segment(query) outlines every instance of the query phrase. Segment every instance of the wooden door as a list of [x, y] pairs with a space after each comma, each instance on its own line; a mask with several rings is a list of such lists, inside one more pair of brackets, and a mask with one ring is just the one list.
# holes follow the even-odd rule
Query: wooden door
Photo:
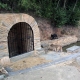
[[32, 29], [28, 24], [24, 22], [19, 22], [21, 23], [18, 23], [13, 26], [12, 27], [9, 32], [8, 35], [8, 45], [9, 53], [9, 57], [11, 57], [19, 55], [24, 53], [29, 52], [33, 50], [34, 50], [34, 38]]

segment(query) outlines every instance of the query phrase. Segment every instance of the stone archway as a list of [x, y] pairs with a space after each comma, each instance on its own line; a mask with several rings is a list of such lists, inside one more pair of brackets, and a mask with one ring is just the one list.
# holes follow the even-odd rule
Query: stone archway
[[22, 22], [28, 23], [31, 27], [33, 31], [34, 35], [34, 49], [39, 50], [37, 49], [41, 49], [40, 36], [39, 29], [37, 23], [33, 17], [27, 14], [21, 14], [23, 13], [17, 14], [12, 13], [14, 14], [9, 13], [11, 14], [0, 14], [0, 31], [1, 29], [0, 34], [0, 52], [5, 55], [6, 55], [7, 52], [8, 54], [8, 47], [7, 40], [8, 34], [13, 25], [17, 23]]
[[8, 34], [8, 47], [9, 53], [9, 57], [11, 57], [26, 53], [34, 50], [34, 36], [32, 28], [26, 23], [24, 22], [18, 22], [20, 23], [15, 23], [17, 24], [13, 25]]

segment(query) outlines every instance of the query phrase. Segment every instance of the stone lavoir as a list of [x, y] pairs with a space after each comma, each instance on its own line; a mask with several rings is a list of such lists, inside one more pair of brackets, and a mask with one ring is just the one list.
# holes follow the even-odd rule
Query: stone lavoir
[[[40, 33], [37, 22], [35, 20], [33, 17], [27, 14], [19, 13], [20, 14], [10, 13], [6, 13], [4, 14], [0, 14], [0, 59], [1, 57], [10, 56], [8, 57], [12, 58], [16, 56], [17, 58], [15, 59], [19, 58], [17, 56], [22, 54], [24, 55], [23, 58], [27, 56], [24, 56], [30, 54], [30, 53], [27, 52], [32, 52], [33, 50], [33, 53], [31, 53], [32, 55], [35, 51], [36, 49], [40, 55], [42, 52], [42, 54], [45, 53], [44, 49], [41, 48], [41, 46], [45, 44], [50, 44], [48, 43], [56, 45], [62, 45], [62, 47], [69, 44], [76, 42], [78, 41], [76, 40], [78, 40], [76, 36], [68, 36], [70, 35], [62, 37], [55, 40], [51, 40], [43, 41], [40, 42]], [[25, 53], [27, 54], [24, 54]]]
[[20, 13], [18, 14], [11, 13], [8, 13], [4, 14], [0, 14], [0, 57], [8, 56], [11, 57], [19, 55], [25, 53], [29, 52], [35, 50], [33, 49], [39, 50], [41, 49], [40, 36], [39, 29], [37, 23], [33, 17], [27, 14]]

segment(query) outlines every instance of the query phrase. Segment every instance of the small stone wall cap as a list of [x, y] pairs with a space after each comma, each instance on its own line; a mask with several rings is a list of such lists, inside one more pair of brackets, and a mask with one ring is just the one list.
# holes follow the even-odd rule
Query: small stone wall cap
[[72, 46], [72, 47], [65, 49], [68, 51], [72, 51], [76, 50], [80, 48], [80, 46]]

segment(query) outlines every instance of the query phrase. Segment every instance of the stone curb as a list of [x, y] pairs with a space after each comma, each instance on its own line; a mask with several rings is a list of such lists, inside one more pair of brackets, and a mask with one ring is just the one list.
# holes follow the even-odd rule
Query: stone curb
[[12, 72], [9, 72], [9, 76], [13, 76], [17, 74], [23, 74], [34, 70], [38, 70], [43, 69], [47, 67], [51, 67], [50, 66], [58, 64], [66, 61], [74, 59], [79, 56], [80, 56], [80, 53], [76, 53], [72, 54], [68, 56], [54, 61], [47, 63], [42, 64], [29, 68], [25, 69]]

